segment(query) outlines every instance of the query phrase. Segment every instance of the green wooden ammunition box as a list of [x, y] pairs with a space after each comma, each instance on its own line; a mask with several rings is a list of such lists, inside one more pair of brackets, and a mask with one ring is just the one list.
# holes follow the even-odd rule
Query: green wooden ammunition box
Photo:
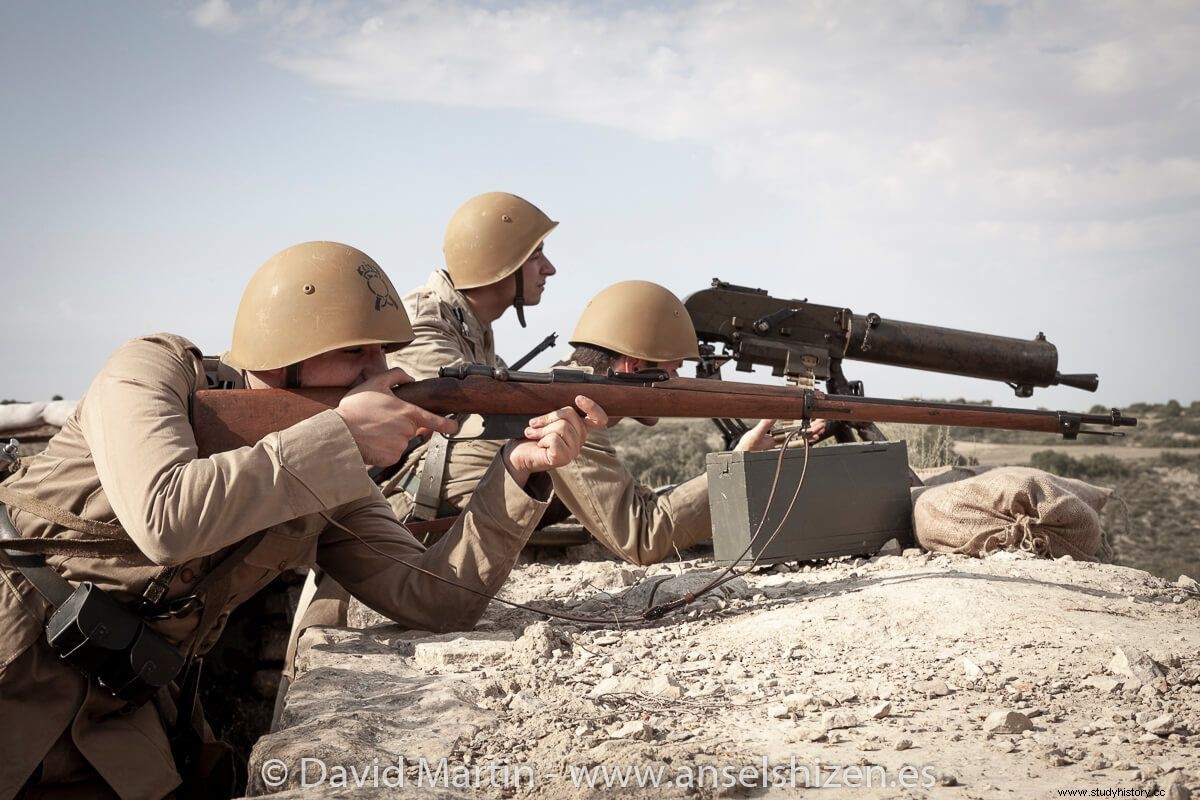
[[762, 549], [782, 519], [796, 489], [805, 459], [802, 447], [785, 452], [778, 485], [769, 511], [766, 507], [779, 458], [779, 451], [710, 453], [706, 458], [715, 560], [720, 563], [730, 564], [744, 551], [766, 513], [766, 521], [742, 562], [748, 562], [761, 554], [760, 564], [874, 553], [891, 538], [910, 543], [913, 537], [906, 443], [901, 441], [823, 446], [810, 449], [808, 471], [793, 508], [769, 547]]

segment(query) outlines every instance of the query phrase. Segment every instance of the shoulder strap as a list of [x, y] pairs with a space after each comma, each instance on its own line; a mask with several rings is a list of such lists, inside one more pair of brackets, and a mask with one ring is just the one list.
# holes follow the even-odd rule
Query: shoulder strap
[[21, 539], [7, 542], [6, 549], [46, 555], [58, 555], [106, 558], [133, 554], [140, 551], [120, 526], [82, 518], [70, 512], [52, 505], [32, 496], [0, 484], [0, 503], [22, 510], [60, 526], [86, 534], [87, 538], [69, 539]]

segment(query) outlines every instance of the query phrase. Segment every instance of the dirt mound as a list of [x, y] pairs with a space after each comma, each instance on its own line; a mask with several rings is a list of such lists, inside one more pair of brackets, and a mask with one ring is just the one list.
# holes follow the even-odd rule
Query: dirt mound
[[[568, 624], [494, 604], [476, 632], [445, 637], [402, 631], [392, 625], [310, 631], [301, 644], [300, 675], [290, 691], [282, 729], [257, 743], [251, 768], [251, 792], [270, 792], [262, 769], [279, 758], [288, 776], [271, 775], [280, 790], [301, 788], [301, 758], [322, 759], [326, 777], [309, 761], [307, 796], [342, 796], [337, 774], [368, 787], [393, 787], [399, 775], [417, 796], [590, 797], [614, 793], [677, 797], [802, 795], [805, 782], [827, 784], [823, 797], [923, 796], [930, 791], [968, 797], [1053, 796], [1056, 789], [1113, 787], [1169, 790], [1175, 798], [1200, 787], [1200, 602], [1195, 582], [1174, 584], [1125, 567], [998, 554], [985, 560], [905, 551], [909, 554], [799, 568], [783, 565], [741, 579], [704, 605], [654, 623], [633, 626]], [[709, 559], [638, 569], [608, 561], [538, 561], [518, 567], [505, 592], [513, 599], [598, 614], [630, 611], [695, 589], [713, 574]], [[362, 624], [378, 619], [359, 607], [353, 617]]]

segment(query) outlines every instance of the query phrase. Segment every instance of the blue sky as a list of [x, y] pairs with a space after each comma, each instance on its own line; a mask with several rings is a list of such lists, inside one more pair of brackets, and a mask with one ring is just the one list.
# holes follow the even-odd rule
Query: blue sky
[[1060, 348], [1060, 370], [1100, 372], [1098, 395], [1058, 388], [1019, 402], [1000, 384], [848, 363], [872, 395], [989, 398], [1011, 404], [1071, 407], [1200, 397], [1200, 374], [1192, 354], [1200, 229], [1200, 10], [1181, 3], [695, 3], [229, 2], [9, 3], [0, 8], [0, 83], [5, 111], [0, 136], [4, 314], [0, 314], [0, 397], [79, 396], [108, 353], [132, 336], [166, 329], [190, 337], [209, 353], [226, 349], [241, 288], [258, 264], [284, 246], [311, 239], [343, 240], [373, 254], [404, 292], [438, 267], [444, 222], [462, 201], [481, 191], [508, 190], [530, 198], [561, 223], [546, 250], [560, 270], [524, 332], [508, 317], [496, 326], [501, 353], [512, 360], [552, 329], [566, 336], [588, 298], [617, 279], [653, 278], [683, 296], [717, 277], [864, 313], [1027, 338], [1042, 330]]

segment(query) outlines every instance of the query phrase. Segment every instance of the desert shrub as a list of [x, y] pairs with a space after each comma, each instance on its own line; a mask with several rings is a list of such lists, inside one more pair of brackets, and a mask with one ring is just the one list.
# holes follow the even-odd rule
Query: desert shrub
[[644, 483], [653, 486], [680, 483], [704, 472], [707, 453], [721, 449], [715, 429], [707, 420], [675, 421], [664, 421], [653, 427], [646, 427], [628, 419], [612, 429], [612, 439], [619, 455], [631, 473]]
[[1126, 478], [1132, 473], [1127, 463], [1109, 455], [1101, 454], [1076, 458], [1060, 451], [1047, 450], [1035, 452], [1030, 459], [1031, 466], [1060, 476], [1090, 481], [1103, 480], [1111, 481]]
[[947, 427], [900, 424], [886, 424], [880, 426], [884, 435], [893, 440], [904, 440], [907, 445], [909, 463], [913, 468], [919, 469], [964, 465], [975, 462], [959, 454], [956, 450], [953, 429]]
[[1169, 467], [1181, 467], [1197, 471], [1200, 467], [1200, 456], [1188, 454], [1183, 452], [1165, 451], [1159, 455], [1159, 460], [1162, 465]]

